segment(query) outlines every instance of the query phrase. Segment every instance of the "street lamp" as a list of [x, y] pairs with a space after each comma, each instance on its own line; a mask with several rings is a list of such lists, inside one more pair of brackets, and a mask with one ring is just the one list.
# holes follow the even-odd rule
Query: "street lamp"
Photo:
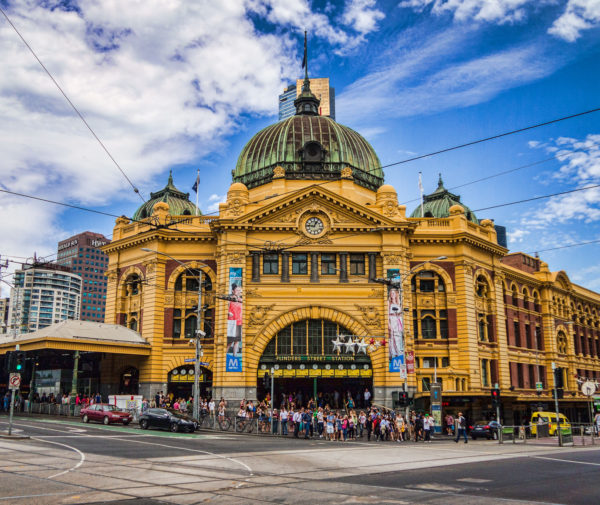
[[[195, 361], [194, 368], [193, 417], [198, 420], [199, 416], [199, 378], [200, 358], [203, 353], [200, 338], [206, 336], [205, 332], [201, 330], [202, 316], [203, 311], [202, 292], [203, 272], [199, 269], [198, 290], [197, 319], [196, 331], [194, 336], [195, 342]], [[195, 275], [197, 274], [184, 263], [168, 254], [148, 248], [142, 248], [141, 251], [149, 252], [168, 257], [182, 266], [189, 272]], [[209, 268], [205, 263], [197, 262], [202, 266]]]

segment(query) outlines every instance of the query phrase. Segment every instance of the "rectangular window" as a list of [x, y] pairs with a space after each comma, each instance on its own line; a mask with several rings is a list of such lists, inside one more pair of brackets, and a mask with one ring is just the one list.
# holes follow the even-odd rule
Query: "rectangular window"
[[531, 328], [530, 324], [526, 324], [525, 327], [526, 348], [531, 349], [533, 348], [532, 339]]
[[308, 354], [315, 355], [322, 355], [322, 335], [321, 320], [309, 320], [308, 325]]
[[365, 259], [364, 254], [350, 254], [350, 275], [365, 275]]
[[421, 381], [422, 389], [422, 391], [429, 391], [430, 389], [431, 381], [431, 377], [423, 377]]
[[442, 359], [441, 364], [442, 368], [446, 368], [450, 366], [450, 364], [449, 357], [442, 357]]
[[270, 274], [278, 274], [279, 272], [278, 266], [279, 266], [279, 254], [263, 254], [263, 274], [267, 275]]
[[434, 292], [435, 286], [435, 281], [432, 279], [420, 279], [419, 287], [421, 292]]
[[307, 254], [292, 254], [292, 274], [305, 275], [307, 274]]
[[521, 341], [520, 326], [518, 321], [514, 321], [513, 325], [514, 325], [515, 344], [517, 347], [521, 347]]
[[321, 254], [321, 271], [322, 275], [336, 275], [336, 254]]
[[435, 357], [425, 357], [423, 358], [422, 359], [422, 368], [435, 368]]
[[441, 338], [448, 338], [448, 328], [447, 311], [445, 310], [440, 310], [439, 313], [440, 330], [440, 334]]

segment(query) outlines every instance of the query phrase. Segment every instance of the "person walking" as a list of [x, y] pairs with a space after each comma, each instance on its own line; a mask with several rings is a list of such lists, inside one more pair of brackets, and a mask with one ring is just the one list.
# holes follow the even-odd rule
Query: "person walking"
[[466, 420], [462, 412], [459, 412], [455, 422], [456, 438], [454, 439], [457, 444], [461, 436], [465, 437], [464, 438], [464, 442], [468, 444], [468, 440], [466, 430]]
[[431, 442], [431, 426], [430, 421], [429, 414], [425, 414], [425, 416], [423, 420], [423, 436], [424, 442], [429, 443]]

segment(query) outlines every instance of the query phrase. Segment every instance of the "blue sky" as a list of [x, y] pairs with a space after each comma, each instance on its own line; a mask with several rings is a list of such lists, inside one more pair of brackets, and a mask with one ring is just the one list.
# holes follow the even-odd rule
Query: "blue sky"
[[[313, 77], [329, 77], [336, 90], [336, 120], [359, 131], [371, 142], [384, 165], [418, 155], [600, 106], [600, 0], [350, 0], [334, 2], [300, 0], [148, 1], [143, 2], [0, 0], [0, 4], [145, 197], [164, 186], [170, 168], [180, 189], [191, 192], [197, 167], [201, 172], [200, 202], [203, 213], [213, 212], [226, 193], [239, 151], [255, 132], [277, 120], [277, 95], [300, 75], [303, 30], [309, 30], [309, 70]], [[0, 184], [2, 188], [131, 216], [141, 202], [3, 17], [0, 17], [0, 153]], [[440, 171], [448, 188], [548, 158], [553, 160], [454, 190], [473, 209], [600, 183], [600, 112], [468, 148], [386, 169], [386, 182], [395, 186], [411, 213], [418, 197], [418, 171], [422, 171], [425, 191], [434, 191]], [[508, 227], [510, 249], [532, 252], [600, 238], [600, 190], [593, 190], [477, 213]], [[24, 256], [54, 254], [57, 241], [85, 229], [111, 234], [114, 219], [0, 194], [0, 255]], [[600, 267], [595, 260], [598, 244], [540, 253], [552, 270], [566, 269], [572, 281], [600, 291]]]

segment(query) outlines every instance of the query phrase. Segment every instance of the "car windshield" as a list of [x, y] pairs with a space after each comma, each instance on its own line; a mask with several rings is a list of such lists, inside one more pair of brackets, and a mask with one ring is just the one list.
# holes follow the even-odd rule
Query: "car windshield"
[[189, 417], [178, 410], [170, 409], [171, 408], [167, 409], [170, 414], [174, 416], [179, 418], [186, 419]]

